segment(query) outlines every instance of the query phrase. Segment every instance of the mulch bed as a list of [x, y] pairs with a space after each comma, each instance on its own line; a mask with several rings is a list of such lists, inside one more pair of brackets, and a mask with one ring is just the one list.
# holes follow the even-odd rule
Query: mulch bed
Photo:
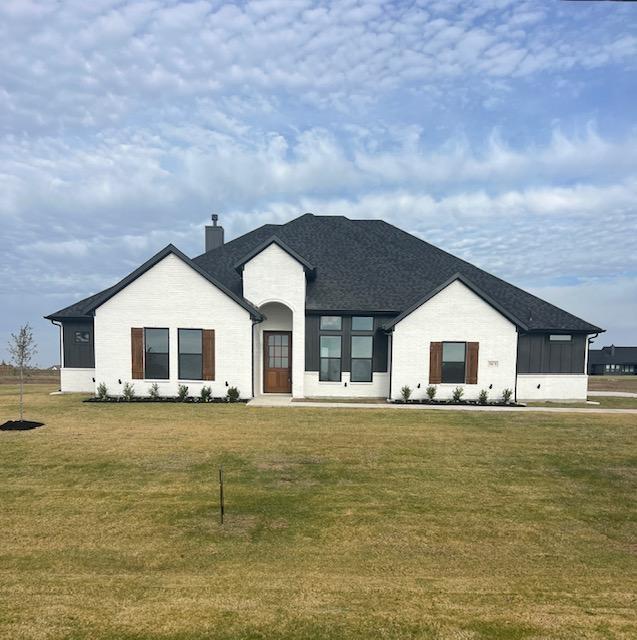
[[411, 404], [434, 405], [470, 406], [492, 406], [515, 407], [523, 407], [527, 405], [511, 401], [506, 403], [502, 401], [490, 401], [483, 404], [476, 400], [457, 401], [449, 400], [409, 400], [406, 402], [400, 398], [392, 401], [393, 404]]
[[157, 398], [143, 397], [134, 397], [128, 400], [121, 397], [113, 397], [103, 398], [93, 397], [83, 400], [83, 402], [90, 403], [117, 403], [121, 404], [140, 403], [197, 403], [201, 404], [236, 403], [246, 403], [247, 399], [229, 400], [226, 397], [213, 397], [206, 401], [201, 400], [199, 397], [189, 397], [183, 400], [176, 397], [161, 397]]
[[34, 421], [20, 420], [15, 421], [8, 421], [0, 425], [0, 431], [21, 431], [32, 430], [36, 428], [44, 425], [44, 423]]

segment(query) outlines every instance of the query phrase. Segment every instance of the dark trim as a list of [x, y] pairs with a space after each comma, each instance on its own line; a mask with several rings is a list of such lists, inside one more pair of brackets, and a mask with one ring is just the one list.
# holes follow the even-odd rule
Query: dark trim
[[540, 329], [536, 328], [529, 330], [525, 330], [525, 333], [532, 334], [550, 334], [593, 335], [597, 336], [601, 333], [607, 332], [605, 329], [600, 329], [596, 328], [596, 331], [577, 329], [553, 328], [549, 327]]
[[291, 248], [288, 245], [275, 235], [274, 235], [268, 239], [243, 256], [240, 260], [233, 265], [233, 267], [236, 271], [241, 272], [244, 265], [267, 248], [272, 244], [275, 244], [287, 253], [304, 267], [306, 273], [314, 275], [315, 271], [315, 267], [307, 260]]
[[[143, 345], [143, 376], [142, 380], [170, 380], [170, 331], [169, 327], [143, 327], [143, 336], [144, 340]], [[155, 329], [168, 331], [168, 349], [167, 353], [168, 357], [168, 376], [165, 378], [151, 378], [146, 376], [146, 329], [156, 330]]]
[[[177, 327], [178, 351], [178, 377], [178, 381], [204, 381], [203, 372], [203, 328], [199, 328]], [[181, 375], [181, 365], [180, 356], [182, 355], [180, 349], [180, 330], [193, 331], [199, 331], [201, 335], [201, 353], [200, 353], [202, 361], [201, 368], [201, 378], [183, 378]], [[194, 355], [192, 354], [184, 354], [187, 355]]]
[[461, 273], [456, 273], [440, 285], [429, 292], [414, 304], [403, 312], [390, 322], [385, 324], [383, 328], [389, 330], [406, 317], [416, 310], [426, 302], [457, 280], [461, 282], [491, 306], [517, 326], [527, 331], [527, 325], [508, 311], [492, 298], [473, 283]]
[[396, 315], [400, 313], [398, 310], [368, 309], [364, 310], [358, 309], [316, 309], [306, 308], [305, 313], [307, 315], [331, 315], [356, 316], [367, 316], [371, 315], [375, 316], [380, 315]]
[[[162, 260], [170, 254], [174, 255], [246, 310], [255, 319], [263, 318], [261, 313], [254, 307], [245, 300], [241, 298], [227, 288], [215, 278], [205, 271], [172, 244], [169, 244], [132, 272], [108, 290], [105, 296], [100, 298], [87, 308], [84, 318], [88, 315], [93, 315], [95, 310]], [[50, 316], [45, 316], [46, 319], [70, 319], [66, 316], [56, 316], [55, 314]]]

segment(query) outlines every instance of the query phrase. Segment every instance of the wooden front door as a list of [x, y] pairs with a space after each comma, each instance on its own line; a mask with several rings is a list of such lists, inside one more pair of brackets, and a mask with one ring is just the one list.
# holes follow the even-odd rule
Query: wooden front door
[[292, 357], [291, 332], [277, 331], [263, 331], [264, 347], [264, 393], [290, 393], [292, 388], [291, 372], [292, 362]]

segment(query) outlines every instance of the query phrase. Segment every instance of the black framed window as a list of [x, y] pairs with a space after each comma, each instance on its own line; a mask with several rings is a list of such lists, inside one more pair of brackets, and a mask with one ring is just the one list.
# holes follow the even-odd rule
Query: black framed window
[[443, 342], [442, 349], [442, 383], [465, 383], [466, 354], [466, 342]]
[[342, 318], [339, 316], [321, 316], [320, 321], [320, 330], [341, 331], [342, 327]]
[[74, 342], [77, 344], [86, 344], [90, 343], [90, 331], [74, 331]]
[[341, 381], [341, 343], [342, 339], [341, 336], [320, 336], [320, 362], [319, 381]]
[[169, 330], [166, 328], [144, 328], [145, 355], [144, 362], [144, 377], [147, 379], [169, 379]]
[[353, 316], [351, 321], [352, 323], [352, 331], [373, 331], [373, 326], [374, 320], [372, 316]]
[[353, 382], [372, 382], [373, 335], [365, 336], [355, 335], [351, 337], [351, 367], [350, 380]]
[[178, 353], [179, 379], [186, 380], [203, 380], [203, 333], [202, 329], [178, 329]]

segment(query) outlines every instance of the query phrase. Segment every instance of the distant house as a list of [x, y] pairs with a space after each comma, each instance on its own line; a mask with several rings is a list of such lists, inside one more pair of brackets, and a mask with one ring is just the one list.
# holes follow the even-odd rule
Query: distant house
[[206, 251], [192, 260], [171, 244], [110, 288], [46, 316], [61, 327], [62, 353], [61, 386], [63, 391], [94, 391], [101, 382], [113, 393], [120, 393], [124, 382], [134, 381], [137, 394], [144, 394], [157, 382], [162, 395], [175, 395], [179, 384], [188, 384], [191, 393], [198, 394], [203, 385], [210, 385], [215, 396], [225, 395], [228, 386], [237, 386], [243, 397], [275, 392], [300, 397], [334, 396], [399, 398], [403, 386], [411, 387], [414, 399], [425, 397], [427, 385], [436, 385], [438, 398], [449, 398], [456, 386], [463, 386], [465, 398], [474, 399], [483, 388], [494, 398], [510, 387], [518, 399], [586, 399], [588, 337], [604, 330], [383, 221], [306, 214], [285, 224], [267, 224], [225, 244], [223, 229], [215, 224], [206, 228]]
[[588, 371], [590, 375], [637, 375], [637, 347], [619, 347], [611, 345], [598, 350], [590, 350]]

